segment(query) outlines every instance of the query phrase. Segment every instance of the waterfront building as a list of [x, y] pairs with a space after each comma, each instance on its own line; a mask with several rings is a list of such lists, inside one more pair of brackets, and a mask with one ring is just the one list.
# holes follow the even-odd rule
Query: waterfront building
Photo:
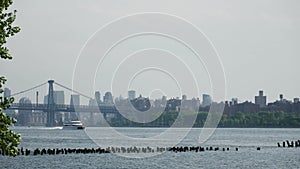
[[[32, 111], [33, 110], [19, 110], [18, 113], [17, 120], [17, 124], [20, 125], [25, 126], [29, 126], [31, 125]], [[19, 101], [20, 107], [25, 106], [29, 104], [31, 104], [31, 100], [30, 99], [26, 97], [22, 97]]]
[[80, 104], [80, 95], [72, 94], [70, 100], [70, 106], [75, 109], [75, 112], [70, 112], [69, 117], [66, 118], [65, 116], [65, 121], [68, 120], [77, 120], [78, 118], [77, 112], [78, 113], [77, 111], [76, 113], [76, 109]]

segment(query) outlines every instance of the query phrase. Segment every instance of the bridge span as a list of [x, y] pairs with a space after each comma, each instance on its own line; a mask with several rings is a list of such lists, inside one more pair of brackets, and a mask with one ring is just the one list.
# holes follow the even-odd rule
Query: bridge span
[[[7, 109], [12, 110], [22, 110], [37, 111], [46, 112], [47, 114], [47, 121], [46, 125], [47, 127], [51, 127], [55, 126], [55, 112], [69, 112], [92, 113], [90, 112], [96, 113], [98, 112], [103, 114], [104, 118], [106, 117], [106, 114], [117, 114], [118, 112], [114, 104], [107, 104], [101, 103], [95, 106], [85, 105], [76, 105], [56, 104], [54, 101], [54, 93], [53, 84], [57, 84], [59, 86], [78, 94], [81, 96], [91, 99], [94, 99], [83, 94], [73, 90], [58, 83], [55, 83], [54, 80], [48, 80], [49, 89], [48, 92], [47, 104], [42, 104], [20, 103], [14, 103]], [[48, 83], [43, 83], [34, 87], [33, 88], [22, 91], [11, 96], [17, 95], [26, 92], [33, 90], [36, 88], [41, 86], [47, 84]]]
[[[113, 105], [107, 105], [103, 104], [99, 106], [80, 105], [75, 106], [62, 104], [55, 104], [53, 110], [56, 112], [73, 112], [88, 113], [92, 112], [97, 113], [97, 112], [102, 113], [117, 113], [117, 110], [115, 106]], [[40, 111], [47, 112], [48, 110], [48, 104], [27, 104], [17, 103], [13, 103], [9, 108], [9, 110], [25, 110]]]

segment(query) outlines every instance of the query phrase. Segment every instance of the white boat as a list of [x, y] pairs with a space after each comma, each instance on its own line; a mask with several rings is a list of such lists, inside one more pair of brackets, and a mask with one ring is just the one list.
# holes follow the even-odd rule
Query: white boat
[[64, 123], [63, 128], [65, 130], [81, 130], [85, 129], [85, 128], [81, 122], [82, 121], [77, 120], [75, 121], [71, 121]]

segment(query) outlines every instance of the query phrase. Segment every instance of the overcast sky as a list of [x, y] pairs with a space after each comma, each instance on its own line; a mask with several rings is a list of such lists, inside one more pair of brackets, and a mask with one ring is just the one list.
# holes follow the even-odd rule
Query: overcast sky
[[[276, 100], [281, 92], [288, 99], [300, 96], [300, 80], [299, 76], [300, 50], [300, 0], [263, 0], [241, 1], [236, 0], [216, 1], [207, 0], [201, 1], [143, 1], [139, 0], [133, 1], [114, 0], [108, 1], [92, 0], [84, 1], [66, 0], [62, 1], [54, 0], [16, 0], [11, 9], [18, 9], [16, 24], [22, 28], [21, 32], [7, 42], [14, 57], [13, 61], [0, 61], [0, 70], [8, 79], [7, 86], [12, 89], [12, 93], [26, 89], [51, 79], [82, 92], [89, 96], [93, 95], [94, 90], [100, 90], [102, 95], [113, 88], [113, 94], [117, 96], [121, 95], [126, 97], [125, 89], [135, 89], [139, 93], [153, 97], [165, 94], [169, 97], [175, 97], [186, 93], [189, 97], [200, 97], [204, 92], [213, 95], [216, 100], [229, 99], [233, 97], [238, 97], [240, 101], [253, 101], [259, 90], [264, 90], [269, 102]], [[192, 54], [186, 49], [168, 38], [145, 36], [130, 39], [109, 54], [102, 67], [95, 67], [101, 58], [101, 51], [98, 56], [97, 51], [93, 51], [95, 43], [100, 49], [105, 48], [106, 38], [113, 39], [111, 35], [119, 34], [118, 29], [108, 28], [111, 32], [106, 36], [100, 33], [94, 33], [106, 24], [121, 17], [143, 12], [159, 12], [179, 17], [198, 27], [214, 46], [220, 58], [216, 71], [224, 70], [225, 78], [214, 77], [214, 69], [208, 65], [208, 70], [205, 69], [205, 63], [197, 65], [193, 60], [189, 60], [188, 56]], [[129, 26], [142, 25], [146, 28], [158, 25], [163, 25], [164, 21], [154, 18], [151, 22], [141, 19], [135, 22], [127, 22]], [[182, 32], [187, 36], [195, 36], [180, 24], [171, 33]], [[226, 78], [225, 95], [213, 94]], [[157, 48], [165, 50], [152, 50], [138, 53], [124, 60], [129, 55], [136, 51], [147, 48]], [[116, 72], [116, 67], [123, 59], [125, 67], [120, 66]], [[209, 78], [217, 78], [213, 87]], [[184, 69], [179, 65], [183, 62], [187, 63]], [[168, 51], [176, 53], [177, 58], [169, 53]], [[148, 62], [153, 69], [149, 70], [149, 65], [143, 65]], [[115, 73], [113, 84], [110, 80]], [[172, 22], [167, 19], [165, 23]], [[153, 59], [157, 62], [150, 63]]]

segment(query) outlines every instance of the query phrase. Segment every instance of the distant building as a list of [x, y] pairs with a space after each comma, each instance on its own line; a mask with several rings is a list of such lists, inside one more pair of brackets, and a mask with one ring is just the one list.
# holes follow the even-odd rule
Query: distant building
[[159, 108], [160, 107], [164, 107], [163, 103], [162, 105], [162, 100], [160, 99], [155, 99], [153, 105], [155, 106], [153, 107]]
[[139, 97], [129, 101], [131, 102], [131, 103], [135, 108], [136, 109], [140, 111], [146, 111], [150, 109], [151, 105], [149, 98], [142, 97], [141, 94]]
[[296, 103], [292, 103], [291, 101], [284, 99], [283, 94], [280, 94], [279, 96], [279, 100], [276, 101], [272, 103], [269, 103], [268, 106], [269, 111], [276, 111], [291, 112], [295, 112], [300, 113], [300, 109], [299, 109], [300, 107], [298, 107], [300, 104]]
[[65, 117], [65, 121], [68, 120], [77, 120], [78, 118], [78, 112], [76, 112], [76, 108], [80, 105], [80, 95], [78, 95], [72, 94], [70, 100], [70, 106], [75, 109], [75, 112], [71, 112], [67, 115]]
[[79, 106], [80, 104], [80, 95], [73, 95], [75, 94], [71, 95], [70, 104], [72, 106]]
[[54, 93], [54, 100], [56, 104], [65, 104], [65, 102], [64, 91], [54, 91], [53, 95]]
[[250, 113], [254, 113], [259, 111], [260, 109], [259, 110], [259, 105], [251, 103], [251, 102], [246, 101], [246, 102], [241, 103], [233, 106], [233, 113], [241, 112]]
[[167, 97], [166, 96], [162, 96], [162, 103], [164, 103], [164, 105], [167, 101]]
[[[8, 88], [4, 88], [4, 92], [3, 96], [6, 98], [10, 99], [11, 95], [11, 90]], [[7, 109], [3, 111], [8, 115], [8, 116], [16, 118], [16, 116], [15, 111]]]
[[238, 98], [232, 98], [232, 105], [237, 105], [238, 103]]
[[96, 91], [95, 94], [95, 100], [98, 105], [101, 103], [101, 95], [99, 91]]
[[[84, 113], [80, 114], [80, 119], [83, 123], [84, 125], [91, 126], [97, 126], [97, 123], [100, 118], [100, 112], [99, 114], [100, 109], [99, 108], [97, 112], [97, 110], [93, 112], [88, 113]], [[87, 105], [92, 106], [98, 106], [98, 104], [96, 100], [97, 99], [89, 99], [89, 104]], [[96, 96], [96, 93], [95, 94]]]
[[[19, 125], [26, 126], [30, 126], [31, 124], [32, 114], [32, 110], [19, 110], [18, 113], [17, 124]], [[28, 98], [24, 97], [19, 100], [20, 107], [25, 106], [29, 104], [31, 104], [31, 100]]]
[[162, 98], [160, 99], [155, 100], [155, 104], [154, 102], [155, 106], [156, 107], [166, 107], [167, 99], [167, 97], [166, 96], [162, 96]]
[[255, 104], [259, 105], [260, 108], [266, 107], [266, 96], [263, 96], [263, 91], [261, 90], [260, 89], [259, 94], [258, 96], [255, 96]]
[[203, 94], [202, 97], [203, 101], [202, 99], [202, 105], [200, 106], [205, 107], [210, 106], [212, 102], [211, 96], [207, 94]]
[[105, 104], [113, 104], [113, 97], [111, 93], [112, 92], [106, 92], [103, 98], [104, 105]]
[[294, 98], [294, 103], [292, 105], [292, 112], [299, 113], [300, 113], [300, 105], [299, 98]]
[[165, 110], [166, 112], [175, 111], [177, 112], [180, 111], [181, 102], [182, 101], [176, 98], [177, 99], [172, 98], [174, 99], [169, 99], [166, 104]]
[[200, 102], [199, 98], [191, 98], [193, 99], [189, 100], [188, 99], [183, 97], [183, 100], [182, 98], [180, 108], [181, 110], [192, 111], [197, 111], [199, 110]]
[[[53, 91], [54, 103], [57, 104], [65, 104], [65, 102], [64, 91]], [[48, 104], [48, 95], [47, 95], [45, 96], [44, 97], [44, 104]]]
[[128, 91], [128, 99], [131, 100], [135, 99], [136, 97], [136, 91], [132, 90]]
[[279, 101], [283, 102], [283, 94], [280, 94], [279, 97], [280, 100]]
[[[65, 104], [65, 102], [64, 91], [53, 91], [53, 95], [54, 103], [60, 105]], [[66, 116], [68, 115], [65, 115], [65, 117], [63, 112], [55, 112], [55, 119], [58, 119], [60, 122], [61, 124], [63, 120], [67, 118]], [[45, 96], [44, 97], [44, 104], [48, 104], [48, 95], [47, 95]]]
[[87, 105], [92, 106], [96, 106], [97, 104], [96, 99], [89, 99], [89, 104]]
[[280, 94], [279, 97], [279, 102], [285, 103], [290, 102], [288, 100], [284, 99], [283, 94]]
[[187, 96], [186, 95], [182, 95], [182, 100], [187, 100]]
[[125, 100], [123, 96], [121, 94], [118, 98], [120, 102], [121, 101]]

